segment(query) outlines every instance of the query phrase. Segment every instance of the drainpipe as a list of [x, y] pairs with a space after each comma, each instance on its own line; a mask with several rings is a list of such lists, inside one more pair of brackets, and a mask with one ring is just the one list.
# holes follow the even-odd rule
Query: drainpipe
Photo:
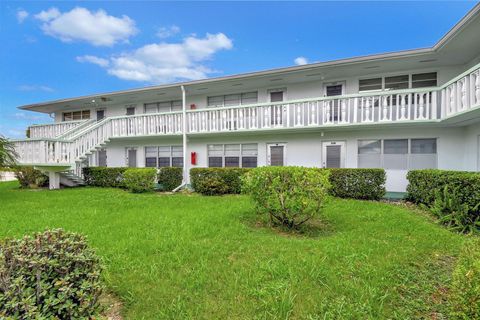
[[180, 185], [173, 190], [173, 192], [175, 192], [181, 189], [187, 185], [188, 173], [187, 164], [188, 166], [187, 155], [187, 135], [186, 130], [187, 126], [186, 107], [186, 92], [185, 88], [182, 84], [181, 86], [182, 96], [182, 102], [183, 128], [182, 132], [183, 140], [183, 179], [181, 185]]

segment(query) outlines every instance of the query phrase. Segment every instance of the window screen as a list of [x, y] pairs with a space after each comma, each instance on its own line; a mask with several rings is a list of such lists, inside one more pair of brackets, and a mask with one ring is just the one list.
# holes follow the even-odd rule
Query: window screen
[[375, 78], [371, 79], [365, 79], [359, 80], [359, 91], [363, 91], [380, 90], [382, 89], [382, 78]]
[[217, 144], [215, 145], [208, 145], [208, 163], [209, 167], [256, 167], [257, 165], [258, 144]]
[[210, 107], [222, 107], [224, 103], [224, 96], [213, 96], [207, 98], [207, 105]]
[[146, 147], [145, 150], [145, 166], [148, 167], [157, 167], [157, 159], [158, 151], [157, 147]]
[[279, 102], [283, 101], [283, 97], [284, 93], [283, 91], [280, 91], [276, 92], [271, 92], [270, 95], [270, 101], [273, 102]]
[[384, 140], [384, 158], [383, 160], [385, 169], [389, 169], [406, 170], [408, 167], [408, 139], [393, 139], [391, 140]]
[[258, 101], [258, 93], [256, 92], [251, 92], [247, 93], [242, 93], [241, 96], [241, 103], [242, 105], [249, 104], [257, 103]]
[[408, 89], [409, 87], [409, 75], [401, 75], [399, 76], [385, 77], [385, 89], [393, 90]]
[[358, 168], [381, 168], [381, 140], [358, 140]]
[[436, 71], [431, 73], [413, 74], [412, 77], [412, 88], [417, 88], [428, 87], [437, 86], [437, 75]]
[[428, 169], [437, 167], [437, 146], [436, 139], [411, 139], [411, 158], [410, 165], [411, 169]]
[[144, 105], [145, 113], [157, 113], [158, 111], [158, 104], [156, 103], [149, 103]]
[[67, 112], [63, 113], [63, 121], [82, 120], [90, 119], [90, 110], [83, 110], [81, 111]]

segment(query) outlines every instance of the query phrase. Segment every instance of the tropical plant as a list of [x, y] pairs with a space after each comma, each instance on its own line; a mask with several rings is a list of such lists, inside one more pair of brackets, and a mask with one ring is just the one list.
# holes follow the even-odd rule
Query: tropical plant
[[15, 150], [14, 147], [13, 143], [8, 139], [7, 138], [0, 135], [0, 167], [10, 167], [15, 166], [18, 155]]

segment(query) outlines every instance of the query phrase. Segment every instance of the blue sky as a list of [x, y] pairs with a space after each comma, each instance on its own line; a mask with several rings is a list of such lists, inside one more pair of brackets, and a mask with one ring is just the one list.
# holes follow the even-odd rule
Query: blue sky
[[299, 63], [323, 61], [362, 55], [432, 46], [437, 41], [474, 6], [476, 2], [142, 2], [17, 2], [1, 1], [0, 6], [0, 40], [3, 46], [0, 52], [0, 134], [10, 137], [23, 137], [25, 128], [30, 124], [51, 122], [50, 117], [38, 113], [24, 112], [15, 108], [19, 105], [169, 82], [198, 79], [294, 65]]

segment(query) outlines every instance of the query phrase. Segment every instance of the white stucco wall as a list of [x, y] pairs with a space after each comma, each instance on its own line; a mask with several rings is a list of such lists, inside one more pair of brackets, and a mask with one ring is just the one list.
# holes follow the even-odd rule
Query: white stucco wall
[[[322, 167], [322, 142], [345, 141], [345, 167], [356, 168], [358, 161], [358, 139], [437, 138], [437, 159], [439, 169], [462, 170], [477, 170], [478, 138], [480, 131], [479, 125], [473, 125], [469, 127], [431, 128], [423, 128], [367, 129], [347, 131], [323, 131], [319, 131], [307, 133], [288, 133], [284, 132], [245, 134], [238, 133], [220, 136], [213, 135], [207, 136], [190, 136], [188, 140], [188, 147], [187, 156], [190, 169], [190, 152], [197, 152], [197, 167], [208, 167], [207, 144], [258, 143], [258, 166], [267, 165], [267, 143], [286, 143], [286, 154], [285, 165], [292, 165], [312, 167]], [[181, 135], [174, 137], [155, 137], [127, 140], [113, 140], [107, 146], [107, 165], [113, 167], [126, 166], [126, 147], [137, 147], [137, 165], [141, 167], [145, 166], [144, 146], [182, 145]], [[387, 170], [387, 191], [405, 191], [407, 183], [406, 176], [407, 170]]]

